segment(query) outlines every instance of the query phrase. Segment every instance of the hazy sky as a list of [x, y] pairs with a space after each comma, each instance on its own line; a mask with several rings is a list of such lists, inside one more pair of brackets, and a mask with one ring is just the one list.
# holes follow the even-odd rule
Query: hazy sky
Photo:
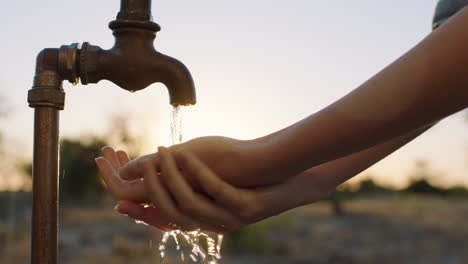
[[[197, 86], [198, 104], [185, 110], [184, 121], [184, 139], [208, 135], [220, 135], [245, 139], [261, 136], [282, 128], [319, 110], [352, 90], [397, 58], [429, 34], [436, 0], [338, 1], [293, 0], [289, 1], [257, 0], [216, 1], [212, 0], [184, 1], [153, 1], [153, 18], [163, 27], [155, 43], [158, 50], [184, 62], [191, 71]], [[87, 41], [105, 48], [112, 47], [113, 38], [106, 24], [114, 19], [119, 7], [119, 0], [50, 0], [30, 1], [8, 1], [3, 4], [1, 20], [3, 38], [0, 51], [0, 95], [6, 98], [11, 114], [2, 125], [16, 154], [30, 158], [32, 152], [33, 110], [27, 107], [27, 90], [31, 87], [37, 53], [43, 48]], [[61, 114], [61, 136], [70, 136], [106, 132], [110, 116], [119, 112], [134, 119], [132, 131], [150, 136], [145, 150], [150, 151], [158, 144], [169, 145], [169, 108], [167, 91], [164, 86], [157, 84], [141, 92], [131, 94], [104, 80], [96, 85], [78, 86], [64, 85], [67, 93], [66, 108]], [[446, 176], [438, 179], [446, 184], [468, 183], [468, 124], [462, 112], [449, 118], [430, 131], [369, 170], [387, 183], [400, 184], [413, 167], [416, 160], [425, 159], [430, 161], [433, 168]]]

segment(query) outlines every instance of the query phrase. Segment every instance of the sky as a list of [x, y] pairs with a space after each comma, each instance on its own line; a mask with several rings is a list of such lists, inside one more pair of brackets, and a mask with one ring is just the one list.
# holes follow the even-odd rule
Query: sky
[[[415, 45], [429, 33], [436, 0], [348, 1], [330, 0], [326, 1], [304, 0], [279, 1], [275, 0], [251, 0], [221, 1], [210, 0], [188, 1], [153, 1], [153, 20], [162, 26], [155, 42], [156, 50], [181, 60], [190, 70], [197, 88], [198, 104], [185, 109], [183, 115], [183, 140], [210, 135], [219, 135], [243, 139], [256, 138], [283, 128], [312, 114], [343, 96], [371, 77]], [[33, 110], [27, 106], [27, 91], [31, 88], [37, 52], [45, 48], [86, 41], [107, 49], [113, 45], [113, 36], [107, 26], [117, 13], [120, 5], [119, 0], [82, 0], [78, 1], [50, 0], [8, 1], [3, 4], [0, 20], [3, 39], [0, 45], [0, 96], [5, 99], [10, 115], [0, 123], [7, 138], [11, 155], [28, 159], [32, 157]], [[155, 84], [145, 90], [132, 94], [107, 81], [88, 86], [63, 84], [67, 94], [65, 110], [61, 112], [60, 130], [63, 138], [106, 133], [112, 116], [123, 115], [132, 120], [132, 132], [146, 137], [145, 152], [154, 151], [158, 145], [170, 145], [169, 117], [171, 109], [166, 88], [160, 84]], [[418, 160], [427, 160], [433, 170], [443, 175], [433, 180], [442, 185], [468, 184], [468, 123], [465, 111], [448, 118], [422, 136], [367, 171], [365, 175], [373, 174], [381, 183], [402, 187]]]

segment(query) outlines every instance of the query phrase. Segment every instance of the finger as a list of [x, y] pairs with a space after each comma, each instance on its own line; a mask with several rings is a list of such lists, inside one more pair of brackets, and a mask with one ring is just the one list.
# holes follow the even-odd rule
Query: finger
[[212, 226], [200, 221], [197, 222], [180, 212], [177, 208], [175, 204], [170, 195], [163, 186], [160, 180], [160, 176], [156, 174], [156, 171], [152, 165], [148, 164], [143, 164], [144, 168], [144, 179], [147, 190], [148, 195], [152, 203], [155, 204], [158, 210], [163, 217], [174, 223], [173, 229], [178, 229], [190, 231], [201, 229], [219, 233], [223, 232], [222, 228], [218, 226]]
[[139, 180], [131, 181], [124, 181], [119, 178], [115, 170], [108, 160], [104, 158], [100, 157], [95, 160], [98, 166], [100, 173], [100, 175], [113, 195], [116, 200], [121, 200], [142, 201], [147, 201], [146, 194], [146, 189], [144, 186], [143, 181]]
[[158, 159], [156, 154], [149, 154], [130, 161], [127, 164], [120, 168], [119, 173], [120, 178], [124, 180], [130, 180], [139, 179], [143, 178], [143, 171], [142, 164], [148, 162], [156, 164]]
[[163, 147], [159, 148], [161, 172], [161, 176], [166, 186], [174, 199], [175, 199], [177, 206], [183, 213], [192, 218], [197, 219], [207, 224], [218, 226], [222, 226], [229, 229], [237, 229], [240, 224], [237, 218], [227, 210], [223, 208], [201, 195], [194, 192], [192, 188], [181, 174], [175, 163], [173, 156], [169, 150]]
[[120, 213], [125, 214], [134, 219], [140, 221], [142, 221], [147, 224], [162, 231], [168, 231], [172, 229], [172, 223], [166, 219], [160, 214], [156, 208], [152, 207], [144, 207], [143, 205], [125, 201], [126, 202], [121, 202], [116, 206], [116, 210]]
[[129, 161], [130, 163], [130, 159], [128, 155], [125, 151], [120, 150], [116, 152], [116, 155], [119, 162], [120, 166], [125, 166]]
[[160, 177], [152, 165], [148, 163], [143, 164], [144, 170], [144, 180], [148, 189], [148, 195], [150, 199], [159, 209], [162, 215], [167, 219], [177, 223], [181, 228], [188, 230], [195, 230], [194, 222], [184, 215], [178, 211], [172, 199], [169, 194], [162, 185], [160, 181]]
[[239, 209], [249, 205], [245, 203], [244, 197], [249, 194], [234, 187], [220, 179], [213, 171], [202, 163], [194, 154], [187, 150], [177, 152], [178, 159], [180, 160], [180, 165], [184, 171], [188, 171], [201, 187], [206, 194], [223, 206]]
[[101, 153], [102, 151], [102, 156], [109, 161], [114, 169], [117, 170], [120, 168], [120, 165], [115, 152], [113, 148], [108, 146], [106, 146], [102, 148]]
[[114, 177], [115, 171], [114, 167], [111, 164], [106, 158], [100, 157], [95, 159], [95, 161], [98, 167], [101, 176], [105, 182], [108, 188], [112, 190], [113, 188], [117, 188], [117, 186], [119, 183], [118, 179]]

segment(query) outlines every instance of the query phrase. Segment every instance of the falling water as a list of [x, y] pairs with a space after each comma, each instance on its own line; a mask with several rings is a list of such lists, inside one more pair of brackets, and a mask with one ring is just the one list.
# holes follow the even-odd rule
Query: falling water
[[182, 142], [183, 141], [182, 136], [182, 114], [183, 106], [174, 106], [172, 111], [171, 114], [171, 128], [172, 144], [178, 144]]
[[[183, 262], [185, 262], [185, 256], [178, 239], [181, 238], [190, 246], [191, 250], [189, 254], [191, 261], [209, 264], [217, 264], [221, 256], [220, 252], [223, 239], [223, 235], [214, 236], [200, 230], [190, 231], [174, 230], [169, 232], [165, 232], [158, 248], [161, 256], [161, 264], [164, 260], [166, 255], [166, 245], [170, 238], [172, 238], [176, 245], [176, 250], [180, 252], [180, 257]], [[172, 143], [177, 144], [182, 142], [182, 106], [178, 106], [173, 108], [171, 115], [171, 127]], [[206, 242], [206, 249], [200, 245], [200, 238], [204, 238]]]

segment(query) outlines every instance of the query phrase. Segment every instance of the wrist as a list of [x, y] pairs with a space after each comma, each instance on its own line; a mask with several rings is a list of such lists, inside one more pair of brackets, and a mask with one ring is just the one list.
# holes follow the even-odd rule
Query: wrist
[[298, 173], [293, 163], [292, 157], [288, 154], [288, 150], [283, 148], [279, 136], [281, 131], [266, 136], [246, 141], [242, 144], [241, 151], [243, 157], [248, 163], [250, 167], [255, 168], [255, 178], [257, 178], [265, 185], [274, 184], [286, 181]]

